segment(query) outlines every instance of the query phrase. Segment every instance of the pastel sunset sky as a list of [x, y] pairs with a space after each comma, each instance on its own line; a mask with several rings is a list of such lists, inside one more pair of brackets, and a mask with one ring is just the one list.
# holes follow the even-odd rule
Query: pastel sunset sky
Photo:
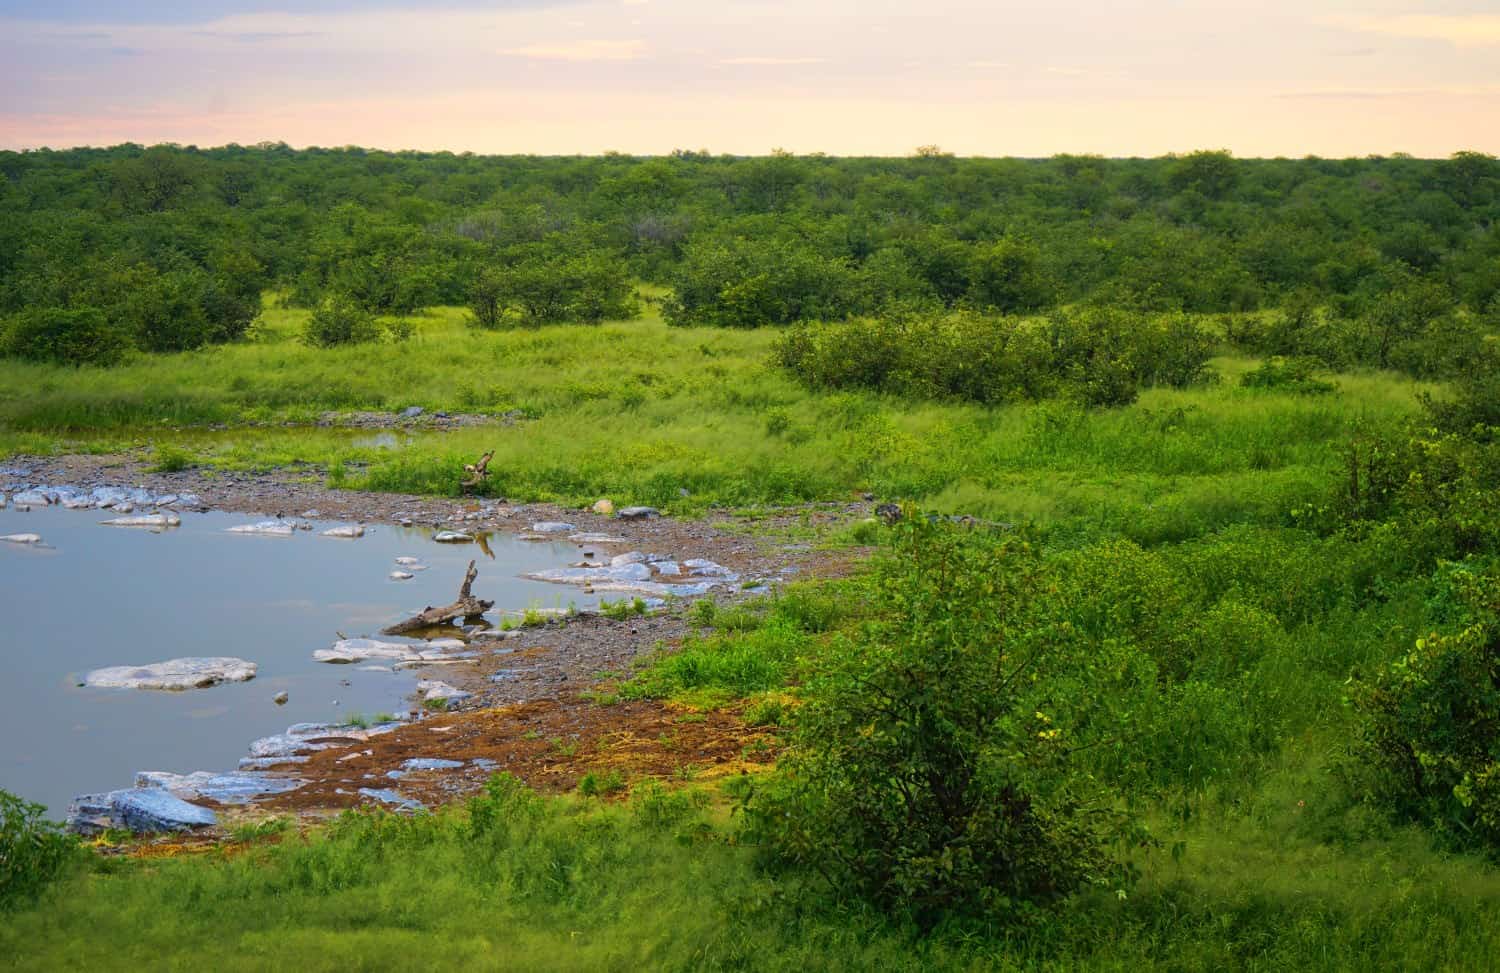
[[204, 145], [280, 140], [293, 144], [538, 153], [665, 153], [676, 147], [761, 155], [776, 146], [800, 153], [901, 155], [927, 142], [964, 155], [1153, 154], [1223, 146], [1242, 156], [1447, 155], [1460, 148], [1500, 153], [1500, 0], [1145, 0], [1032, 2], [955, 0], [457, 0], [434, 4], [392, 0], [0, 0], [0, 148], [170, 142]]

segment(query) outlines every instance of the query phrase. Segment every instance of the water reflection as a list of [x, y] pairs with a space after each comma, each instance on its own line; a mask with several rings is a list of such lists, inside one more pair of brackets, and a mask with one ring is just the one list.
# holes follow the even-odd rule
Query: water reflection
[[[594, 605], [592, 596], [517, 577], [524, 572], [567, 565], [579, 558], [575, 544], [516, 541], [507, 535], [480, 535], [473, 544], [434, 544], [427, 529], [373, 526], [358, 540], [320, 537], [317, 530], [269, 540], [227, 533], [226, 528], [258, 518], [223, 514], [184, 514], [182, 526], [163, 530], [99, 526], [107, 512], [50, 508], [0, 510], [0, 533], [33, 532], [43, 535], [43, 546], [0, 544], [0, 590], [8, 610], [8, 634], [0, 648], [0, 682], [7, 687], [7, 706], [0, 708], [0, 787], [44, 803], [57, 816], [76, 793], [130, 785], [136, 770], [231, 770], [250, 740], [300, 721], [321, 721], [400, 710], [415, 681], [409, 673], [383, 673], [311, 662], [312, 650], [329, 646], [339, 635], [368, 635], [425, 607], [452, 601], [469, 559], [482, 556], [475, 594], [496, 601], [495, 620], [502, 611]], [[77, 675], [97, 667], [154, 662], [183, 656], [236, 656], [259, 663], [259, 675], [250, 682], [179, 693], [77, 688]], [[414, 555], [428, 568], [401, 582], [387, 579], [397, 556]], [[271, 701], [283, 689], [290, 697], [285, 707]]]

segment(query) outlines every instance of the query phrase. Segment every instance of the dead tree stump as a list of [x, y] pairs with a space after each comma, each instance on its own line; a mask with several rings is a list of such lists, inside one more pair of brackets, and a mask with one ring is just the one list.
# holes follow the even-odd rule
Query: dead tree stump
[[466, 492], [483, 484], [488, 478], [488, 466], [493, 456], [494, 451], [490, 449], [476, 463], [464, 465], [464, 478], [461, 485], [462, 490]]
[[416, 615], [382, 630], [383, 635], [401, 635], [444, 624], [460, 618], [465, 619], [480, 617], [493, 606], [494, 602], [477, 598], [472, 595], [471, 587], [477, 576], [475, 561], [470, 560], [457, 600], [449, 605], [440, 607], [428, 607]]

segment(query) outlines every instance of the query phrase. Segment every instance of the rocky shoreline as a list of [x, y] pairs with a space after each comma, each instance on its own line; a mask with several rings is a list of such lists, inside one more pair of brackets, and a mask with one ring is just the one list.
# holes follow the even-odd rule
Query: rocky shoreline
[[[651, 599], [649, 612], [614, 618], [594, 613], [576, 614], [509, 631], [492, 630], [460, 658], [418, 658], [405, 665], [417, 675], [417, 706], [402, 720], [368, 727], [299, 723], [276, 737], [255, 741], [237, 770], [179, 775], [143, 770], [132, 788], [78, 798], [71, 810], [71, 824], [83, 832], [119, 827], [136, 831], [216, 830], [222, 812], [230, 820], [288, 809], [312, 816], [366, 802], [408, 811], [474, 791], [497, 768], [513, 765], [516, 751], [534, 750], [535, 729], [513, 740], [485, 740], [482, 757], [457, 755], [451, 743], [476, 736], [462, 730], [470, 721], [487, 726], [517, 709], [544, 713], [579, 732], [602, 729], [624, 717], [649, 721], [671, 720], [666, 707], [644, 703], [626, 709], [595, 707], [580, 697], [605, 674], [625, 671], [642, 655], [679, 642], [688, 627], [681, 597], [737, 597], [792, 578], [841, 572], [849, 559], [800, 544], [778, 543], [725, 529], [709, 520], [683, 521], [646, 511], [635, 517], [620, 516], [607, 501], [583, 512], [546, 504], [511, 504], [503, 500], [441, 498], [327, 489], [303, 472], [235, 473], [212, 471], [151, 472], [131, 456], [12, 457], [0, 469], [0, 492], [13, 495], [42, 484], [69, 484], [71, 496], [146, 510], [187, 509], [330, 518], [353, 523], [428, 527], [480, 543], [485, 534], [504, 533], [553, 541], [567, 536], [581, 548], [579, 564], [539, 579]], [[868, 502], [786, 510], [772, 516], [834, 525], [868, 515]], [[390, 747], [416, 762], [350, 772]], [[425, 726], [435, 714], [427, 700], [438, 701], [443, 726]], [[421, 755], [410, 757], [410, 733], [424, 744]], [[721, 747], [712, 759], [732, 762], [734, 749]], [[656, 595], [675, 596], [665, 606]]]

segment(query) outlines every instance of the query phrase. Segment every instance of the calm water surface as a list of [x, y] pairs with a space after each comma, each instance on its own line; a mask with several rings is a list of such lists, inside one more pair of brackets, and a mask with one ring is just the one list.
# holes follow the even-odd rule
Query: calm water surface
[[[290, 723], [405, 711], [416, 678], [410, 673], [363, 672], [356, 666], [312, 663], [311, 654], [339, 637], [368, 635], [415, 610], [452, 601], [470, 557], [479, 560], [475, 595], [496, 601], [497, 610], [595, 604], [575, 589], [520, 579], [518, 573], [576, 562], [579, 548], [570, 543], [533, 543], [493, 534], [485, 544], [434, 544], [425, 530], [376, 526], [354, 540], [317, 536], [331, 521], [288, 538], [227, 534], [224, 528], [261, 519], [232, 513], [182, 514], [183, 526], [160, 533], [98, 525], [111, 511], [48, 508], [0, 510], [0, 534], [32, 532], [43, 536], [45, 548], [0, 543], [0, 603], [5, 621], [0, 640], [0, 787], [45, 805], [58, 818], [74, 795], [130, 785], [137, 770], [232, 770], [253, 738], [283, 731]], [[258, 663], [259, 675], [251, 681], [182, 693], [78, 688], [80, 674], [97, 667], [155, 662], [185, 656], [235, 656]], [[396, 555], [417, 555], [429, 567], [407, 582], [387, 579]], [[282, 689], [291, 697], [283, 707], [271, 700]]]

